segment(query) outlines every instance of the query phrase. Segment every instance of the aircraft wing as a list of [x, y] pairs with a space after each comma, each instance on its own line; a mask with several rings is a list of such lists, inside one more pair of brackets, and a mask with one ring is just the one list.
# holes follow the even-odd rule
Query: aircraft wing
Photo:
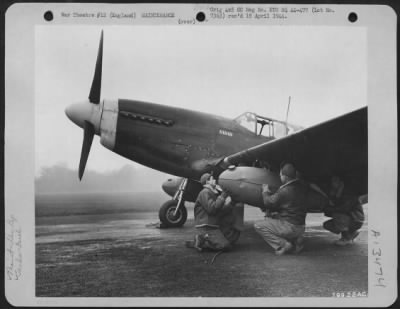
[[293, 163], [304, 179], [317, 183], [328, 183], [332, 175], [340, 175], [352, 190], [359, 194], [367, 194], [368, 165], [367, 106], [344, 115], [305, 129], [279, 139], [267, 142], [250, 148], [228, 156], [219, 164], [221, 168], [226, 169], [229, 165], [248, 164], [256, 159], [266, 161], [273, 170], [279, 171], [280, 164], [284, 161]]

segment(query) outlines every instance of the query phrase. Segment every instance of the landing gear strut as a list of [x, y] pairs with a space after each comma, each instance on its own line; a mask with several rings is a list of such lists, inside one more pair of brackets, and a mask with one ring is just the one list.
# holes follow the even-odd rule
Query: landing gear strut
[[188, 183], [188, 179], [185, 178], [180, 185], [173, 199], [166, 202], [162, 205], [159, 211], [159, 218], [161, 222], [164, 227], [180, 227], [186, 222], [187, 218], [187, 211], [184, 202], [183, 196], [185, 192]]

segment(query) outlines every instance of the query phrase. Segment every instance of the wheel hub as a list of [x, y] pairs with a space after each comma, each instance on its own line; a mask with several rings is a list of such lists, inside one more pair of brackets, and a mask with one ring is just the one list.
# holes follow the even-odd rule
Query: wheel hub
[[167, 216], [168, 220], [172, 223], [178, 223], [182, 216], [182, 213], [180, 209], [178, 210], [176, 215], [174, 215], [176, 207], [170, 207], [172, 208], [168, 209]]

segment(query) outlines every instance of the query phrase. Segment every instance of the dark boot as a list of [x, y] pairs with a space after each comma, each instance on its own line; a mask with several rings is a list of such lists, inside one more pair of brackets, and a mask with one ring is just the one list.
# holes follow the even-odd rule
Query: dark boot
[[294, 240], [294, 253], [297, 254], [301, 252], [304, 248], [304, 239], [303, 235], [300, 235], [299, 237]]
[[287, 242], [275, 251], [275, 254], [279, 256], [283, 255], [288, 252], [293, 248], [293, 245], [289, 242]]

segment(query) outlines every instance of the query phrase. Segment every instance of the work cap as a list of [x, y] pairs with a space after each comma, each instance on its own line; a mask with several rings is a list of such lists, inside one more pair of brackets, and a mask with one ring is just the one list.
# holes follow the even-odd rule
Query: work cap
[[205, 185], [208, 179], [210, 178], [211, 174], [207, 173], [205, 173], [201, 176], [200, 181], [200, 183], [203, 185]]
[[287, 163], [282, 167], [281, 171], [282, 175], [288, 176], [289, 177], [293, 179], [296, 178], [296, 171], [293, 165], [289, 163]]

